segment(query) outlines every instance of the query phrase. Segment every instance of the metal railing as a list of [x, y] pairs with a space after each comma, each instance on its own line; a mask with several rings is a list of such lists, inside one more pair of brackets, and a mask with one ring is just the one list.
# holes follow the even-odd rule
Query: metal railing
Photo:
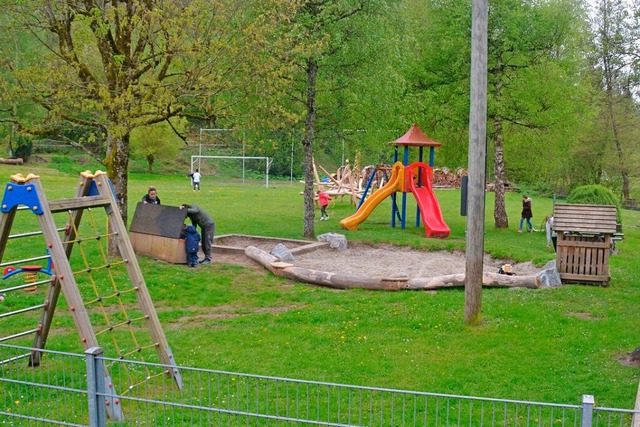
[[[148, 371], [149, 365], [162, 372], [163, 365], [104, 358], [100, 348], [90, 349], [83, 355], [44, 350], [42, 365], [33, 369], [21, 355], [30, 354], [31, 348], [0, 345], [0, 360], [7, 361], [0, 365], [0, 392], [3, 397], [0, 405], [0, 425], [46, 425], [85, 426], [128, 425], [163, 426], [291, 426], [419, 426], [423, 427], [502, 426], [567, 426], [580, 427], [603, 426], [632, 426], [634, 414], [640, 418], [640, 411], [596, 407], [592, 396], [585, 395], [581, 404], [573, 405], [473, 397], [371, 387], [365, 387], [182, 367], [183, 389], [179, 390], [168, 377], [160, 375], [138, 384], [130, 384], [131, 371]], [[116, 405], [124, 420], [107, 421], [108, 405]], [[103, 368], [109, 365], [113, 386], [104, 383]]]

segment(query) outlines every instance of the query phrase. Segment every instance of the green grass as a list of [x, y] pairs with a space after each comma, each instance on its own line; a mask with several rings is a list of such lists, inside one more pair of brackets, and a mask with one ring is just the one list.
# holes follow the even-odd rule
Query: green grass
[[[639, 368], [620, 365], [619, 360], [640, 345], [638, 331], [640, 292], [640, 265], [637, 261], [640, 212], [623, 211], [625, 240], [619, 244], [619, 254], [611, 258], [612, 279], [610, 287], [569, 285], [554, 289], [492, 289], [483, 291], [483, 325], [471, 328], [464, 324], [464, 289], [429, 292], [402, 292], [338, 291], [290, 281], [239, 266], [217, 265], [194, 270], [144, 258], [140, 260], [146, 282], [178, 364], [214, 369], [391, 388], [563, 403], [579, 403], [583, 394], [593, 394], [599, 406], [633, 408], [637, 389]], [[200, 204], [216, 218], [217, 234], [237, 233], [301, 239], [303, 223], [302, 185], [296, 182], [253, 182], [244, 185], [204, 177], [201, 192], [192, 192], [188, 177], [145, 175], [131, 175], [129, 220], [149, 184], [157, 187], [163, 205], [176, 205], [186, 202]], [[330, 209], [331, 221], [316, 222], [316, 234], [332, 232], [344, 233], [349, 241], [382, 242], [431, 250], [465, 249], [465, 217], [459, 216], [459, 190], [437, 191], [445, 219], [453, 232], [446, 240], [425, 239], [423, 228], [413, 228], [415, 205], [409, 200], [408, 229], [389, 228], [390, 208], [388, 201], [376, 209], [356, 233], [339, 229], [338, 221], [354, 212], [354, 207], [338, 199]], [[507, 194], [510, 230], [493, 229], [493, 193], [487, 193], [485, 249], [494, 256], [543, 264], [554, 257], [542, 233], [517, 234], [521, 194]], [[32, 172], [41, 175], [48, 200], [74, 196], [77, 176], [48, 169], [0, 165], [0, 176]], [[49, 349], [80, 351], [79, 339], [65, 310], [59, 309]], [[552, 210], [552, 199], [533, 197], [534, 224], [536, 228]], [[0, 320], [0, 335], [6, 326]]]

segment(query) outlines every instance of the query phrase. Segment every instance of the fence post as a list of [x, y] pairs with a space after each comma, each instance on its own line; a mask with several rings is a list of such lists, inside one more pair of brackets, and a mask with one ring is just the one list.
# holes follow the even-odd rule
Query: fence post
[[583, 395], [582, 400], [582, 420], [581, 427], [592, 427], [593, 415], [593, 408], [595, 401], [593, 395]]
[[106, 427], [105, 393], [105, 380], [103, 372], [103, 362], [99, 358], [103, 353], [103, 349], [99, 347], [92, 347], [85, 351], [86, 358], [87, 378], [87, 394], [89, 409], [89, 427]]

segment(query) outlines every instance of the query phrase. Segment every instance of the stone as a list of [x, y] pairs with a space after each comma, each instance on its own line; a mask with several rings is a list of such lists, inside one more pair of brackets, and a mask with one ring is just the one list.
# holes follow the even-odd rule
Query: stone
[[343, 251], [347, 249], [347, 241], [345, 236], [341, 234], [335, 233], [325, 233], [317, 237], [317, 240], [321, 242], [328, 242], [331, 249], [335, 249], [339, 251]]
[[558, 271], [556, 267], [556, 260], [551, 260], [553, 261], [548, 262], [538, 274], [540, 279], [540, 283], [542, 287], [556, 287], [562, 285], [561, 279]]
[[278, 243], [271, 251], [270, 254], [276, 257], [281, 261], [290, 263], [295, 262], [295, 258], [287, 246], [282, 243]]

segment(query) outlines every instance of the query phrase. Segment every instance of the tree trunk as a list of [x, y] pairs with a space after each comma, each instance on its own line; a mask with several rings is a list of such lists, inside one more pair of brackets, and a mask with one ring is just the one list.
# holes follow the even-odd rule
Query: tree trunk
[[602, 42], [600, 55], [602, 62], [607, 114], [613, 137], [619, 162], [618, 166], [622, 180], [622, 194], [625, 201], [630, 200], [629, 187], [629, 172], [620, 138], [618, 122], [619, 118], [615, 111], [616, 105], [616, 99], [619, 95], [618, 88], [626, 73], [620, 71], [620, 62], [627, 54], [627, 49], [633, 45], [633, 35], [623, 21], [616, 20], [616, 16], [626, 9], [621, 1], [603, 3], [599, 9], [602, 21], [601, 26], [598, 30], [602, 38]]
[[506, 177], [504, 161], [504, 145], [502, 129], [502, 119], [499, 117], [494, 117], [493, 122], [495, 147], [494, 148], [494, 190], [495, 194], [494, 207], [494, 219], [496, 228], [508, 228], [508, 218], [505, 203], [505, 187]]
[[614, 97], [612, 89], [607, 89], [607, 109], [617, 154], [619, 169], [622, 180], [622, 190], [623, 200], [626, 201], [630, 200], [629, 185], [629, 175], [626, 163], [625, 154], [621, 143], [616, 115], [614, 111]]
[[[130, 132], [122, 135], [108, 135], [106, 159], [107, 174], [112, 183], [117, 203], [125, 226], [127, 225], [128, 211], [127, 206], [128, 194], [127, 190], [128, 186], [128, 165], [130, 149]], [[113, 239], [109, 240], [109, 252], [112, 256], [117, 254], [117, 248]]]
[[127, 191], [128, 183], [128, 167], [130, 147], [129, 140], [131, 134], [127, 133], [119, 137], [110, 137], [108, 142], [107, 157], [106, 163], [108, 176], [112, 182], [115, 191], [115, 195], [122, 218], [126, 226], [128, 215], [127, 203], [128, 195]]
[[153, 166], [155, 158], [154, 154], [148, 154], [146, 157], [148, 164], [148, 172], [151, 173], [153, 172]]
[[304, 229], [303, 236], [307, 238], [311, 238], [315, 237], [314, 222], [315, 217], [314, 200], [313, 147], [316, 118], [315, 104], [316, 96], [316, 83], [318, 68], [317, 62], [313, 60], [308, 60], [306, 69], [307, 77], [307, 90], [306, 109], [305, 130], [303, 140], [303, 148], [305, 168], [304, 209]]

